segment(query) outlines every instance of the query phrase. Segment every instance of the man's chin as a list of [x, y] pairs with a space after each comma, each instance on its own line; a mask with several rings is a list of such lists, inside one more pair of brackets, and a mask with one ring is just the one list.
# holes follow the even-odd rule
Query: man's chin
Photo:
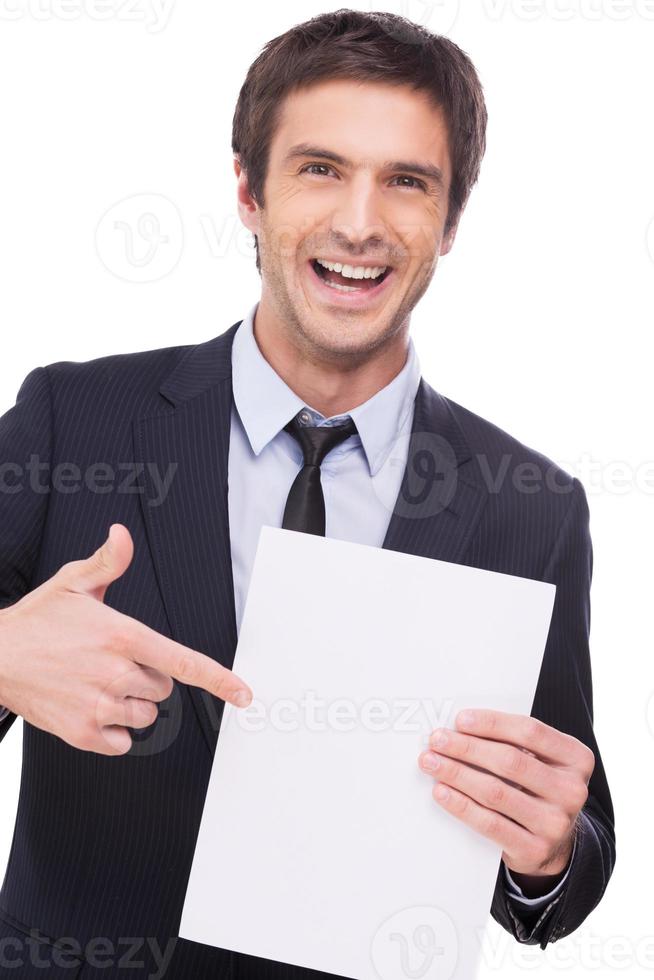
[[386, 323], [374, 322], [366, 322], [360, 318], [352, 318], [338, 313], [332, 316], [323, 314], [313, 316], [303, 317], [300, 322], [305, 341], [321, 356], [330, 356], [335, 359], [354, 358], [358, 355], [366, 355], [384, 344], [388, 340], [389, 332]]

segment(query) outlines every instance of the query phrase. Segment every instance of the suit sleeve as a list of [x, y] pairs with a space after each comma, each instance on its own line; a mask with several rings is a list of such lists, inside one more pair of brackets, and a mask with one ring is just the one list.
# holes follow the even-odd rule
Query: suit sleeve
[[508, 896], [521, 905], [525, 905], [535, 909], [537, 907], [543, 907], [560, 892], [569, 874], [571, 862], [574, 856], [574, 852], [576, 849], [576, 841], [575, 843], [569, 863], [562, 878], [553, 889], [549, 890], [546, 894], [533, 898], [526, 897], [521, 889], [514, 880], [505, 864], [504, 863], [505, 883], [505, 887]]
[[[0, 610], [16, 602], [29, 591], [38, 557], [50, 494], [50, 467], [52, 440], [52, 413], [49, 377], [45, 367], [37, 367], [26, 376], [18, 392], [15, 405], [0, 418]], [[0, 706], [0, 742], [17, 716], [9, 710], [3, 717]]]
[[491, 915], [521, 943], [546, 945], [576, 930], [599, 902], [606, 888], [615, 863], [614, 813], [607, 779], [593, 728], [592, 676], [589, 646], [590, 622], [590, 589], [592, 576], [593, 556], [589, 525], [589, 510], [583, 485], [574, 477], [568, 506], [542, 577], [557, 586], [551, 623], [531, 714], [552, 727], [576, 737], [594, 751], [595, 767], [588, 786], [588, 798], [579, 815], [575, 829], [575, 847], [568, 874], [559, 893], [547, 906], [532, 911], [512, 900], [506, 893], [502, 863], [499, 870], [491, 908]]

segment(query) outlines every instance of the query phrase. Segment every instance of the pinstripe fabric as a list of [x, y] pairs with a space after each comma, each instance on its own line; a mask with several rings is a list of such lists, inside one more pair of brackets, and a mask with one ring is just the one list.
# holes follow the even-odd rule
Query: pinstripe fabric
[[[108, 588], [105, 602], [231, 667], [237, 643], [227, 504], [227, 467], [231, 403], [231, 342], [238, 323], [208, 343], [101, 358], [85, 363], [61, 362], [33, 370], [22, 384], [15, 406], [0, 419], [0, 606], [7, 606], [52, 575], [64, 562], [87, 556], [101, 544], [112, 521], [126, 524], [135, 542], [134, 559], [125, 574]], [[39, 931], [38, 953], [54, 962], [46, 975], [78, 978], [157, 975], [165, 949], [172, 956], [164, 975], [178, 979], [210, 977], [308, 980], [312, 972], [176, 940], [177, 930], [221, 716], [222, 701], [178, 683], [151, 732], [125, 756], [109, 757], [82, 752], [24, 723], [23, 767], [15, 832], [0, 898], [0, 939], [23, 943], [30, 929]], [[563, 890], [546, 909], [517, 916], [505, 896], [500, 866], [491, 913], [519, 941], [545, 944], [576, 929], [601, 898], [615, 861], [612, 803], [593, 729], [591, 669], [588, 644], [592, 558], [587, 501], [580, 482], [497, 427], [436, 392], [422, 379], [417, 393], [405, 478], [383, 547], [557, 583], [553, 618], [531, 714], [587, 743], [597, 756], [571, 869]], [[535, 492], [521, 492], [511, 477], [520, 463], [538, 466], [555, 478]], [[97, 492], [74, 474], [88, 474], [94, 462], [111, 466], [116, 477], [108, 490]], [[87, 955], [67, 970], [57, 964], [62, 937], [74, 938]], [[24, 476], [31, 453], [48, 466], [40, 475], [41, 488]], [[29, 960], [17, 975], [35, 980], [45, 974]], [[508, 459], [509, 474], [495, 490], [488, 483]], [[69, 464], [67, 490], [55, 465]], [[160, 480], [172, 471], [173, 477], [162, 500]], [[127, 937], [140, 937], [141, 949], [128, 950]], [[0, 726], [1, 737], [15, 718], [11, 712]], [[104, 955], [96, 946], [104, 936]]]

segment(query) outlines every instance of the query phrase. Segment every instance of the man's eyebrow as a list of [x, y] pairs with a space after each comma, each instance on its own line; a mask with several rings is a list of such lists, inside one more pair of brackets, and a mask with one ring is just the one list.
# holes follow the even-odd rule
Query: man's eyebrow
[[[430, 180], [442, 191], [445, 186], [445, 180], [442, 170], [434, 165], [413, 160], [409, 161], [396, 160], [385, 162], [385, 168], [396, 171], [400, 171], [418, 175]], [[295, 159], [309, 156], [328, 160], [341, 166], [352, 167], [352, 162], [346, 158], [326, 148], [307, 143], [300, 143], [291, 147], [284, 158], [284, 163], [288, 163]]]

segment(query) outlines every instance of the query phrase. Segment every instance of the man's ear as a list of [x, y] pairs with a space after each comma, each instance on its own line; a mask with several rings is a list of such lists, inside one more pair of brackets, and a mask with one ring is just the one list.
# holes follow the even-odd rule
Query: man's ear
[[234, 156], [234, 169], [237, 179], [237, 207], [239, 216], [245, 227], [254, 234], [257, 234], [259, 229], [259, 209], [256, 202], [250, 193], [247, 175], [240, 162], [237, 156]]
[[443, 237], [439, 255], [447, 255], [453, 246], [458, 226], [458, 220]]

